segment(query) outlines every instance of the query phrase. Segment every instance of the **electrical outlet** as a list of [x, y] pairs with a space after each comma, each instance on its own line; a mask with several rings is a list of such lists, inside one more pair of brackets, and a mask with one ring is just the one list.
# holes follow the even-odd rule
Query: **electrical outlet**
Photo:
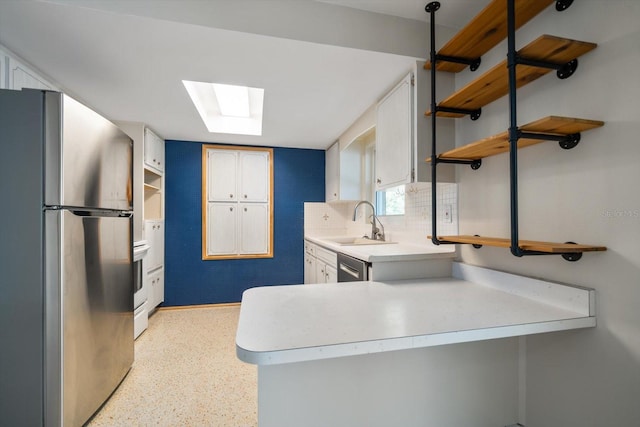
[[445, 204], [444, 207], [444, 219], [443, 219], [445, 223], [452, 223], [452, 210], [453, 212], [452, 205], [450, 204]]

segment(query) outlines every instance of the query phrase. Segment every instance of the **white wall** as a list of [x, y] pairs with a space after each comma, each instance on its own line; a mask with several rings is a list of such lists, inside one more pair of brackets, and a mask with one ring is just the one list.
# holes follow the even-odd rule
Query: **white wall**
[[[640, 417], [640, 223], [640, 142], [640, 86], [637, 75], [640, 67], [640, 4], [637, 0], [584, 0], [575, 2], [567, 11], [559, 13], [551, 6], [517, 32], [517, 46], [521, 47], [542, 34], [550, 34], [598, 43], [597, 49], [582, 57], [576, 74], [567, 80], [558, 80], [552, 72], [518, 91], [519, 125], [550, 115], [560, 115], [606, 121], [604, 128], [583, 133], [581, 142], [574, 150], [561, 150], [556, 143], [542, 144], [519, 151], [520, 238], [524, 239], [606, 245], [608, 252], [584, 255], [581, 261], [570, 263], [556, 256], [514, 258], [507, 249], [485, 247], [479, 250], [465, 245], [460, 251], [464, 262], [542, 278], [595, 288], [598, 325], [595, 329], [527, 337], [526, 345], [526, 416], [518, 421], [530, 427], [562, 426], [567, 427], [638, 425]], [[504, 154], [483, 161], [483, 165], [477, 172], [458, 165], [460, 233], [507, 237], [509, 233], [509, 211], [508, 156]], [[456, 144], [460, 145], [506, 130], [508, 126], [508, 106], [506, 97], [483, 109], [483, 116], [475, 123], [464, 117], [456, 122]], [[505, 42], [483, 58], [482, 72], [505, 57], [507, 47]], [[456, 77], [457, 88], [465, 84], [476, 75], [466, 71]]]

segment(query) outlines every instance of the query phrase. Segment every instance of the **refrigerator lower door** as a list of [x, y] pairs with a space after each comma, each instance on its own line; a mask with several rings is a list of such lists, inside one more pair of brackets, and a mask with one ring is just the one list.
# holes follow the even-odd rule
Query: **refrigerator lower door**
[[[48, 210], [45, 215], [47, 274], [46, 286], [47, 300], [47, 343], [50, 356], [46, 367], [48, 379], [55, 382], [47, 391], [47, 414], [62, 421], [63, 426], [83, 425], [104, 402], [121, 382], [133, 363], [133, 280], [130, 217], [104, 216], [96, 213]], [[59, 372], [56, 387], [56, 363]], [[61, 359], [55, 360], [55, 354], [63, 355]]]

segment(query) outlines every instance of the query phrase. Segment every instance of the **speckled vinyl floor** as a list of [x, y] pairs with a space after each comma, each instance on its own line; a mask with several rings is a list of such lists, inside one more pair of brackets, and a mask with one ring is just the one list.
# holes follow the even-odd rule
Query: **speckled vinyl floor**
[[240, 305], [168, 310], [159, 310], [149, 320], [149, 328], [135, 341], [135, 360], [131, 371], [110, 399], [87, 425], [91, 427], [108, 426], [200, 426], [232, 427], [257, 426], [257, 366], [243, 363], [235, 357], [235, 339]]

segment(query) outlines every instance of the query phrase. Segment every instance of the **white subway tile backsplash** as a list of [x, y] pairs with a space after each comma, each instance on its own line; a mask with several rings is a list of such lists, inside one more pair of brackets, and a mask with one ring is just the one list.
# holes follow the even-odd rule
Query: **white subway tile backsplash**
[[[405, 185], [405, 214], [396, 216], [384, 216], [379, 218], [384, 226], [387, 237], [391, 240], [412, 243], [422, 244], [430, 243], [426, 236], [432, 234], [431, 217], [431, 183], [416, 183]], [[371, 225], [364, 220], [352, 221], [353, 211], [356, 202], [341, 202], [337, 203], [304, 203], [304, 214], [305, 234], [312, 235], [361, 235], [370, 233]], [[453, 235], [458, 234], [458, 190], [456, 183], [438, 183], [436, 188], [437, 206], [436, 218], [438, 235]], [[448, 205], [451, 216], [450, 223], [445, 217], [445, 210]], [[360, 218], [368, 218], [368, 212]], [[364, 206], [358, 209], [371, 209]]]

